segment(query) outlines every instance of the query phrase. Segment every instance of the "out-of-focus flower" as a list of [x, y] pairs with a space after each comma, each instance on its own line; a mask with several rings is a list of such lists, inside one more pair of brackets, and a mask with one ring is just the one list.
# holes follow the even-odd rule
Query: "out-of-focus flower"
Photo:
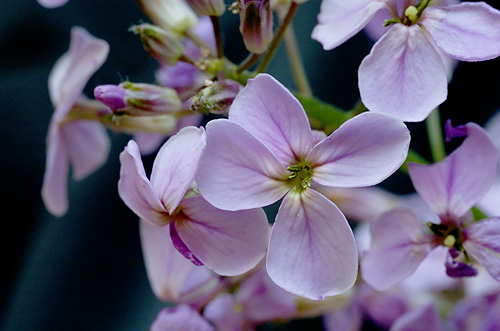
[[403, 4], [393, 0], [358, 0], [352, 1], [324, 0], [318, 18], [318, 24], [313, 31], [312, 37], [320, 42], [326, 50], [335, 48], [358, 32], [381, 10], [388, 10], [392, 17], [384, 23], [390, 27], [384, 35], [376, 42], [369, 55], [363, 60], [359, 69], [359, 84], [361, 99], [368, 109], [375, 112], [385, 112], [398, 116], [404, 121], [414, 122], [421, 121], [434, 109], [446, 99], [448, 79], [441, 52], [462, 61], [481, 61], [491, 59], [500, 55], [500, 12], [483, 2], [466, 2], [445, 7], [427, 7], [430, 1], [407, 1]]
[[144, 12], [147, 14], [154, 24], [159, 26], [167, 30], [175, 31], [178, 33], [183, 34], [187, 29], [191, 29], [195, 27], [197, 23], [197, 17], [192, 8], [183, 0], [138, 0], [139, 4]]
[[238, 94], [229, 112], [229, 120], [222, 119], [210, 121], [207, 125], [207, 148], [201, 160], [203, 171], [199, 171], [196, 181], [203, 196], [213, 205], [225, 210], [240, 210], [270, 205], [285, 196], [276, 217], [271, 236], [266, 263], [268, 273], [275, 283], [294, 294], [315, 300], [345, 292], [353, 285], [357, 274], [357, 254], [353, 234], [344, 216], [335, 204], [310, 187], [313, 181], [326, 186], [353, 187], [375, 185], [393, 173], [405, 159], [410, 139], [407, 128], [400, 120], [384, 114], [366, 113], [357, 116], [347, 122], [327, 138], [313, 146], [313, 137], [307, 116], [298, 100], [284, 87], [269, 75], [261, 74], [248, 82], [246, 87]]
[[195, 175], [198, 169], [198, 161], [205, 148], [205, 134], [203, 128], [187, 127], [168, 140], [159, 151], [154, 163], [150, 181], [146, 176], [137, 144], [131, 140], [120, 156], [121, 168], [118, 189], [120, 196], [127, 206], [142, 219], [158, 226], [169, 224], [172, 241], [177, 250], [196, 265], [205, 265], [218, 274], [229, 276], [239, 275], [253, 268], [265, 255], [269, 230], [266, 215], [262, 209], [255, 209], [231, 212], [217, 209], [211, 205], [201, 196], [197, 194], [196, 188], [192, 186]]
[[183, 304], [172, 308], [165, 308], [160, 311], [155, 320], [151, 326], [151, 331], [180, 330], [214, 331], [215, 330], [206, 319], [199, 314], [200, 313], [187, 305]]
[[62, 6], [66, 4], [69, 0], [38, 0], [39, 4], [47, 8], [54, 8]]
[[143, 23], [143, 24], [132, 26], [129, 30], [139, 35], [146, 51], [153, 57], [161, 63], [165, 65], [174, 65], [178, 62], [182, 55], [184, 50], [181, 35], [169, 29], [164, 29], [154, 25]]
[[247, 279], [242, 282], [234, 294], [224, 293], [220, 295], [206, 305], [203, 316], [217, 326], [217, 330], [243, 330], [255, 327], [263, 323], [269, 322], [274, 320], [293, 316], [297, 311], [297, 305], [292, 294], [285, 291], [272, 282], [264, 268], [260, 268]]
[[187, 0], [187, 1], [198, 15], [203, 16], [220, 16], [226, 11], [226, 6], [224, 0]]
[[470, 276], [476, 273], [469, 260], [468, 255], [476, 259], [495, 279], [500, 280], [499, 240], [500, 236], [500, 217], [487, 218], [477, 222], [471, 222], [470, 209], [481, 199], [491, 186], [496, 175], [498, 160], [498, 152], [484, 130], [473, 122], [469, 124], [455, 128], [447, 127], [447, 137], [467, 136], [462, 145], [441, 162], [432, 165], [410, 164], [409, 171], [414, 187], [424, 201], [439, 218], [437, 223], [427, 222], [427, 232], [423, 231], [423, 224], [411, 209], [397, 208], [383, 214], [371, 225], [372, 247], [363, 257], [361, 262], [363, 279], [378, 290], [383, 290], [391, 287], [412, 274], [432, 249], [441, 245], [448, 248], [447, 275], [454, 277]]
[[443, 323], [441, 319], [434, 303], [428, 303], [412, 310], [404, 314], [398, 318], [390, 328], [391, 331], [405, 331], [409, 330], [416, 331], [439, 331], [443, 330]]
[[273, 37], [273, 17], [271, 11], [269, 0], [238, 0], [239, 11], [240, 15], [240, 28], [246, 48], [251, 52], [259, 54], [264, 52], [267, 48]]
[[[71, 31], [71, 40], [69, 51], [58, 60], [51, 73], [48, 81], [50, 97], [55, 109], [54, 113], [51, 119], [47, 139], [47, 153], [46, 166], [42, 189], [42, 198], [49, 212], [56, 216], [62, 216], [67, 212], [69, 203], [68, 201], [67, 182], [70, 164], [72, 168], [74, 180], [80, 180], [86, 177], [100, 167], [107, 160], [110, 144], [105, 128], [98, 122], [90, 120], [82, 120], [87, 112], [90, 119], [95, 119], [96, 114], [100, 112], [106, 112], [106, 107], [86, 99], [82, 94], [84, 88], [88, 80], [104, 62], [110, 49], [107, 43], [90, 35], [87, 31], [79, 27], [74, 27]], [[72, 119], [71, 112], [80, 114], [79, 119]]]

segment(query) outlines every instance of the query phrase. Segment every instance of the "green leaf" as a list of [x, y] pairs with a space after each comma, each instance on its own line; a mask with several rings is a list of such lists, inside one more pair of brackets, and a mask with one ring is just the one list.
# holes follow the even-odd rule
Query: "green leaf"
[[309, 119], [312, 128], [318, 130], [322, 130], [328, 135], [334, 131], [347, 120], [352, 117], [351, 113], [327, 103], [319, 100], [313, 97], [304, 96], [299, 94], [295, 95], [304, 108]]

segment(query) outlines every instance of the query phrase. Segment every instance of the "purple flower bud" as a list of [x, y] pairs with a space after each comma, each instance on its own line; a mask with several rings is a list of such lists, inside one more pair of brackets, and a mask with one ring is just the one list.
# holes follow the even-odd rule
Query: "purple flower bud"
[[150, 84], [140, 83], [132, 83], [127, 81], [117, 85], [103, 85], [95, 87], [94, 94], [97, 99], [109, 107], [116, 113], [137, 116], [146, 116], [168, 114], [181, 110], [182, 104], [176, 91], [173, 89]]
[[198, 15], [203, 16], [220, 16], [224, 13], [226, 8], [223, 0], [187, 0], [187, 1]]
[[104, 104], [113, 110], [117, 109], [121, 109], [126, 107], [124, 100], [126, 93], [124, 89], [121, 86], [108, 84], [110, 85], [103, 85], [97, 86], [94, 90], [94, 95], [96, 99]]
[[229, 112], [229, 109], [236, 96], [243, 87], [241, 84], [231, 80], [223, 80], [219, 81], [211, 82], [199, 91], [197, 95], [193, 96], [191, 100], [191, 110], [203, 113], [223, 114], [227, 116]]
[[175, 65], [183, 53], [184, 49], [181, 35], [169, 29], [165, 29], [149, 24], [144, 23], [139, 25], [132, 26], [129, 30], [139, 35], [146, 51], [153, 57], [161, 63], [167, 65]]
[[264, 52], [267, 48], [273, 37], [273, 19], [270, 7], [270, 0], [238, 0], [238, 4], [240, 12], [240, 30], [242, 34], [246, 48], [251, 52], [259, 54]]

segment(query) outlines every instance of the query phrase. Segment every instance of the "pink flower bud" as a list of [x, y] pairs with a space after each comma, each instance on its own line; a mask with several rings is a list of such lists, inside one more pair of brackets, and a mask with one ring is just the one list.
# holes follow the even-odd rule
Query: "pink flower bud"
[[273, 20], [269, 0], [238, 0], [238, 4], [240, 11], [240, 30], [242, 34], [246, 48], [251, 52], [259, 54], [264, 52], [267, 48], [273, 37]]
[[124, 114], [136, 116], [146, 116], [168, 114], [176, 112], [180, 110], [182, 105], [177, 93], [174, 89], [159, 86], [150, 84], [140, 83], [132, 83], [127, 81], [117, 85], [103, 85], [95, 87], [94, 94], [96, 99], [108, 106], [117, 114]]
[[130, 28], [131, 31], [140, 36], [144, 47], [149, 54], [163, 64], [168, 65], [175, 65], [183, 54], [184, 48], [181, 39], [183, 38], [179, 34], [169, 29], [163, 29], [157, 26], [145, 23], [145, 24], [136, 25]]

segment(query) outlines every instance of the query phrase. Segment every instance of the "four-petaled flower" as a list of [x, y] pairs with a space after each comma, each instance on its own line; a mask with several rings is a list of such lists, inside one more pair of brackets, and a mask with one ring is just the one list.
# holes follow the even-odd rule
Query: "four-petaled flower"
[[248, 81], [247, 85], [236, 97], [229, 112], [229, 118], [210, 121], [207, 126], [207, 145], [196, 180], [201, 193], [210, 203], [219, 208], [229, 210], [242, 210], [269, 205], [284, 197], [271, 233], [266, 263], [268, 273], [274, 282], [289, 292], [316, 300], [348, 290], [355, 283], [358, 267], [357, 252], [352, 231], [341, 211], [327, 198], [312, 188], [316, 184], [338, 187], [357, 187], [375, 185], [391, 175], [405, 160], [410, 138], [407, 128], [399, 119], [385, 114], [367, 113], [356, 116], [342, 125], [338, 130], [322, 141], [315, 141], [308, 119], [299, 101], [282, 85], [269, 75], [261, 74], [254, 79]]
[[127, 206], [143, 220], [159, 226], [169, 225], [172, 242], [180, 253], [197, 265], [204, 265], [221, 275], [232, 276], [241, 274], [253, 268], [265, 255], [269, 229], [266, 215], [262, 209], [255, 209], [231, 212], [215, 208], [199, 195], [193, 181], [198, 168], [198, 161], [205, 147], [205, 133], [203, 128], [185, 127], [166, 142], [159, 151], [154, 162], [150, 181], [146, 176], [138, 146], [134, 141], [130, 141], [120, 156], [121, 168], [118, 188], [120, 196]]
[[454, 5], [438, 7], [428, 7], [430, 1], [424, 0], [417, 4], [415, 0], [402, 1], [394, 0], [323, 0], [318, 18], [318, 24], [313, 31], [312, 38], [320, 42], [326, 51], [335, 48], [364, 28], [379, 11], [388, 10], [393, 17], [386, 21], [387, 31], [375, 44], [370, 53], [362, 62], [359, 68], [359, 86], [361, 98], [368, 109], [375, 112], [384, 112], [395, 115], [408, 122], [422, 121], [439, 105], [446, 99], [448, 80], [442, 53], [462, 61], [481, 61], [491, 59], [500, 55], [500, 12], [483, 2], [467, 2]]
[[448, 122], [447, 131], [448, 138], [466, 136], [465, 142], [441, 162], [430, 165], [409, 163], [409, 171], [414, 187], [427, 206], [437, 215], [436, 219], [427, 219], [427, 224], [423, 224], [415, 212], [407, 208], [396, 208], [379, 216], [371, 226], [372, 246], [361, 260], [362, 279], [378, 290], [388, 289], [411, 275], [431, 250], [443, 246], [449, 248], [445, 265], [447, 274], [452, 277], [474, 276], [478, 273], [472, 266], [471, 256], [488, 271], [495, 280], [500, 280], [500, 217], [491, 217], [474, 222], [470, 211], [483, 197], [491, 187], [496, 176], [499, 153], [484, 130], [476, 124], [472, 123], [454, 128]]

